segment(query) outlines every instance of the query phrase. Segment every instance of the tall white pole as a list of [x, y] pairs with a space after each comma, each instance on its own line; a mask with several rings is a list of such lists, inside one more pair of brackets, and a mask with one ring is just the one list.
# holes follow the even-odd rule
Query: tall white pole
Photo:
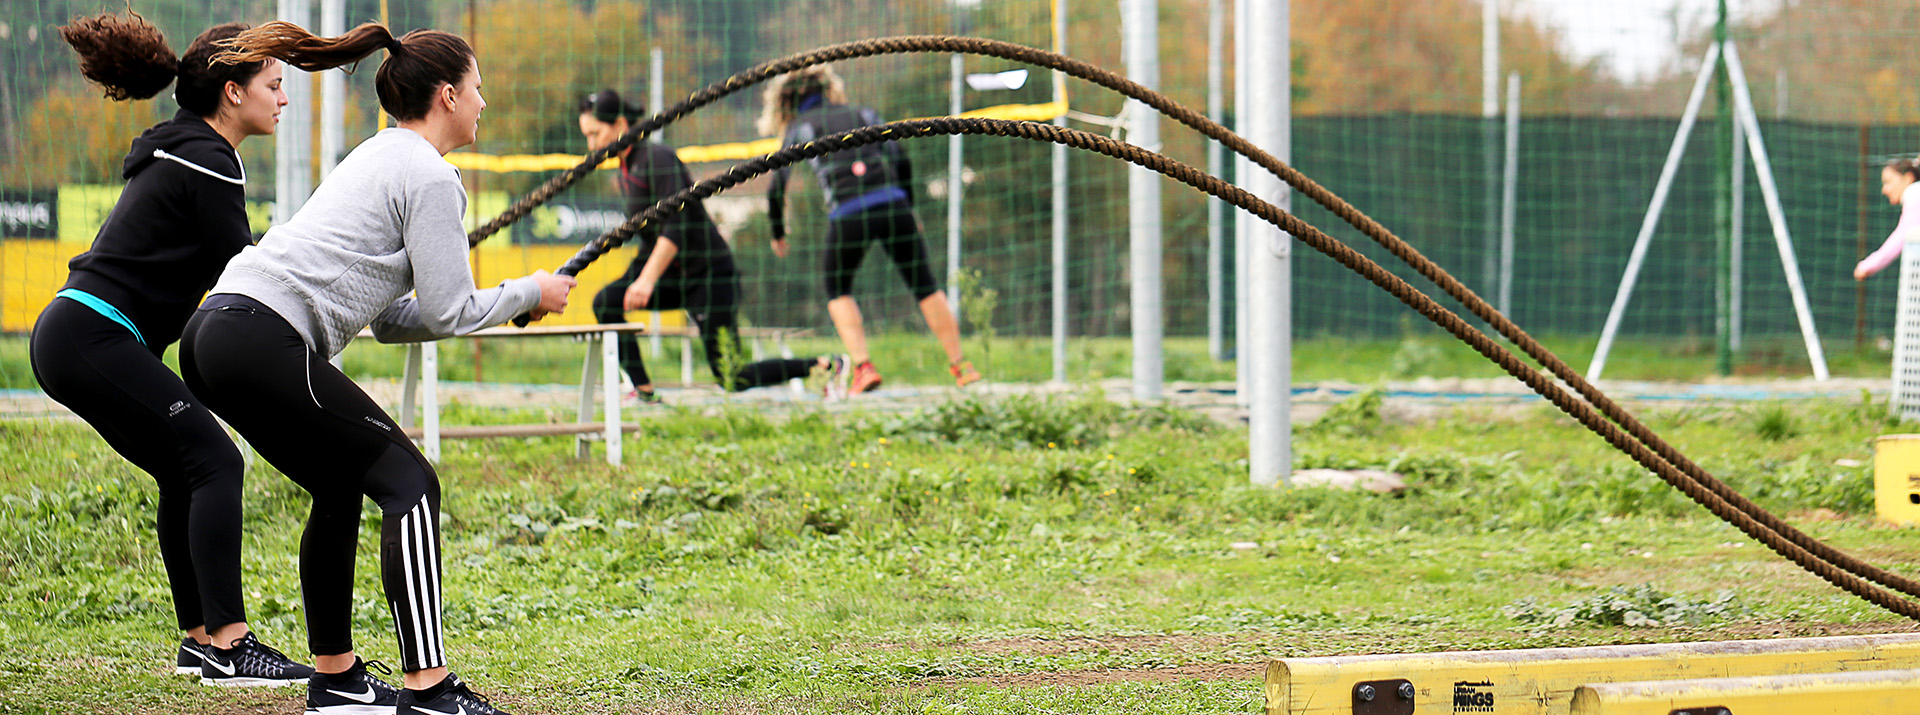
[[[1290, 265], [1292, 238], [1266, 222], [1250, 220], [1249, 251], [1251, 342], [1243, 348], [1249, 360], [1253, 396], [1249, 428], [1250, 479], [1256, 485], [1274, 485], [1291, 477], [1290, 393], [1291, 389], [1291, 296]], [[1283, 161], [1290, 161], [1290, 35], [1289, 0], [1252, 2], [1246, 34], [1252, 38], [1248, 70], [1255, 77], [1245, 119], [1246, 139]], [[1255, 195], [1283, 209], [1290, 208], [1290, 191], [1278, 177], [1259, 171], [1244, 182]]]
[[1496, 208], [1497, 190], [1494, 177], [1497, 170], [1499, 102], [1499, 20], [1497, 0], [1481, 0], [1483, 12], [1482, 145], [1483, 216], [1490, 218], [1484, 224], [1486, 232], [1483, 242], [1481, 279], [1485, 295], [1498, 295], [1498, 231], [1492, 216]]
[[1747, 83], [1735, 45], [1729, 40], [1725, 48], [1727, 71], [1733, 86], [1736, 119], [1745, 125], [1747, 146], [1752, 157], [1759, 186], [1769, 217], [1772, 231], [1812, 369], [1816, 380], [1825, 381], [1830, 377], [1811, 311], [1807, 295], [1797, 263], [1768, 153], [1765, 147]]
[[1509, 73], [1507, 87], [1505, 148], [1500, 227], [1499, 278], [1497, 308], [1502, 314], [1512, 317], [1512, 294], [1517, 194], [1520, 96], [1521, 80], [1518, 72]]
[[[1209, 357], [1216, 361], [1224, 359], [1224, 224], [1224, 202], [1210, 198], [1207, 202], [1207, 316]], [[1223, 0], [1209, 0], [1209, 13], [1207, 63], [1207, 115], [1215, 123], [1224, 123], [1223, 65], [1224, 17]], [[1224, 153], [1219, 141], [1209, 141], [1207, 145], [1207, 171], [1214, 176], [1222, 176], [1224, 168]]]
[[[961, 325], [962, 302], [958, 284], [960, 268], [961, 234], [963, 190], [963, 166], [962, 137], [956, 134], [949, 137], [949, 156], [947, 198], [948, 202], [947, 223], [948, 253], [947, 258], [948, 298], [957, 325]], [[950, 103], [950, 115], [957, 116], [963, 112], [962, 90], [964, 79], [964, 63], [962, 55], [955, 54], [951, 56]]]
[[1675, 137], [1664, 163], [1625, 270], [1604, 326], [1597, 348], [1586, 375], [1587, 380], [1597, 381], [1602, 378], [1606, 362], [1658, 222], [1687, 143], [1703, 102], [1706, 89], [1718, 66], [1721, 45], [1710, 44], [1692, 88]]
[[1746, 151], [1744, 143], [1745, 130], [1741, 122], [1735, 121], [1733, 125], [1733, 137], [1731, 171], [1729, 270], [1728, 336], [1730, 349], [1736, 353], [1741, 350], [1743, 340], [1742, 319], [1744, 216], [1744, 178], [1746, 171]]
[[[322, 122], [321, 133], [320, 174], [324, 179], [345, 153], [344, 140], [345, 74], [338, 70], [331, 70], [321, 74], [322, 80]], [[345, 0], [322, 0], [320, 31], [323, 36], [336, 37], [345, 33], [344, 8]]]
[[[1055, 143], [1052, 148], [1052, 280], [1052, 350], [1054, 383], [1067, 383], [1068, 258], [1067, 239], [1069, 226], [1067, 146]], [[1056, 53], [1064, 55], [1067, 50], [1067, 0], [1054, 0], [1054, 47]], [[1053, 97], [1055, 102], [1064, 102], [1066, 98], [1066, 74], [1056, 70], [1053, 74]], [[1053, 120], [1056, 126], [1066, 127], [1068, 120], [1064, 113]]]
[[[307, 72], [294, 70], [284, 72], [282, 86], [289, 102], [282, 111], [282, 120], [275, 133], [275, 148], [276, 182], [273, 221], [277, 224], [288, 222], [312, 191], [312, 139], [311, 134], [312, 100], [311, 79]], [[309, 0], [279, 0], [277, 18], [303, 26], [310, 26], [312, 10]]]
[[[650, 51], [648, 92], [649, 102], [648, 113], [659, 112], [664, 106], [664, 53], [662, 48], [655, 46]], [[649, 352], [655, 358], [661, 357], [664, 353], [660, 310], [649, 310]], [[664, 129], [655, 131], [649, 140], [664, 142]]]
[[[1249, 374], [1251, 361], [1247, 357], [1251, 322], [1249, 316], [1250, 292], [1247, 257], [1249, 253], [1249, 232], [1256, 220], [1244, 214], [1236, 214], [1234, 235], [1235, 315], [1235, 332], [1236, 404], [1245, 409], [1252, 405], [1252, 390]], [[1235, 0], [1235, 44], [1234, 129], [1244, 133], [1254, 71], [1250, 62], [1249, 11], [1252, 0]], [[1236, 184], [1243, 189], [1251, 189], [1248, 181], [1256, 167], [1250, 160], [1237, 154], [1234, 158]]]
[[[664, 52], [663, 48], [656, 46], [651, 48], [649, 72], [648, 110], [649, 114], [661, 111], [664, 107]], [[664, 142], [664, 128], [654, 131], [651, 139], [656, 142]]]
[[[1161, 176], [1150, 170], [1136, 166], [1129, 169], [1130, 265], [1130, 307], [1133, 353], [1133, 397], [1138, 400], [1155, 400], [1161, 397], [1164, 372], [1162, 351], [1163, 325], [1162, 282], [1162, 223]], [[1125, 48], [1127, 71], [1132, 80], [1151, 90], [1159, 87], [1157, 0], [1128, 0], [1125, 22]], [[1127, 100], [1128, 142], [1151, 151], [1160, 150], [1159, 113], [1136, 100]]]

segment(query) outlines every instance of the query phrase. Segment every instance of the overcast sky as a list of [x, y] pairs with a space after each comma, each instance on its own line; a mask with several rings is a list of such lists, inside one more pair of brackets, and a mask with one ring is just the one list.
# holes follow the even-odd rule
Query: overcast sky
[[[1520, 13], [1538, 18], [1561, 30], [1571, 50], [1581, 58], [1602, 57], [1622, 78], [1637, 79], [1675, 61], [1674, 22], [1677, 13], [1682, 28], [1704, 28], [1712, 23], [1717, 4], [1716, 0], [1498, 0], [1503, 11]], [[1770, 12], [1781, 0], [1728, 0], [1729, 11], [1737, 18], [1756, 12]], [[1692, 58], [1686, 64], [1697, 64], [1698, 58]]]

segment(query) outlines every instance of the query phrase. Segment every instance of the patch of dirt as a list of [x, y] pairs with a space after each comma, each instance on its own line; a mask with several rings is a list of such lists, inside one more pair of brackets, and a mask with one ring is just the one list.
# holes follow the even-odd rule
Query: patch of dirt
[[1067, 671], [1001, 674], [980, 676], [924, 679], [915, 684], [922, 687], [964, 685], [988, 685], [998, 687], [1076, 687], [1125, 682], [1142, 682], [1161, 683], [1191, 680], [1213, 681], [1226, 680], [1255, 680], [1263, 677], [1265, 663], [1236, 664], [1197, 664], [1161, 668]]
[[1035, 655], [1056, 655], [1103, 650], [1148, 650], [1182, 652], [1217, 652], [1228, 645], [1245, 641], [1217, 635], [1153, 635], [1072, 636], [1057, 638], [1016, 638], [940, 643], [874, 643], [864, 647], [887, 651], [917, 648], [950, 649], [964, 652], [994, 655], [1020, 654]]

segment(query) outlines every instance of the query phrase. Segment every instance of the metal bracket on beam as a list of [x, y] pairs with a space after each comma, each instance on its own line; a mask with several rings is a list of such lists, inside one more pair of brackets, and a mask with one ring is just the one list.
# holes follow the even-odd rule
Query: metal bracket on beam
[[1352, 692], [1352, 715], [1414, 715], [1416, 687], [1406, 679], [1391, 679], [1360, 682], [1355, 685]]

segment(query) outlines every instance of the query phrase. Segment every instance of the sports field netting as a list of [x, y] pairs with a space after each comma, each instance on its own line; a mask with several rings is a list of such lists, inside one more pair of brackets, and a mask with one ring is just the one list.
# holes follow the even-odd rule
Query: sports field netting
[[[432, 27], [467, 35], [479, 53], [488, 103], [479, 142], [451, 158], [464, 168], [473, 220], [486, 220], [587, 150], [575, 123], [578, 98], [605, 87], [647, 102], [653, 53], [658, 48], [666, 102], [761, 61], [831, 43], [886, 35], [960, 33], [1052, 48], [1053, 3], [1041, 0], [754, 0], [381, 2], [347, 1], [347, 24], [384, 17], [397, 29]], [[1678, 26], [1624, 26], [1597, 0], [1501, 1], [1500, 74], [1521, 78], [1511, 314], [1551, 346], [1588, 345], [1599, 335], [1712, 28], [1711, 3], [1681, 3]], [[1467, 0], [1293, 0], [1293, 163], [1490, 297], [1497, 293], [1504, 126], [1482, 112], [1481, 5]], [[1891, 335], [1895, 281], [1891, 272], [1857, 287], [1851, 265], [1885, 238], [1898, 215], [1879, 194], [1878, 165], [1890, 156], [1920, 151], [1920, 98], [1907, 87], [1920, 8], [1904, 0], [1733, 2], [1731, 36], [1739, 44], [1815, 322], [1831, 353]], [[0, 388], [32, 388], [23, 336], [111, 206], [127, 139], [175, 108], [169, 100], [111, 103], [86, 84], [52, 28], [77, 14], [121, 7], [60, 0], [23, 0], [0, 9], [0, 331]], [[960, 266], [974, 276], [960, 300], [970, 352], [985, 335], [983, 291], [992, 290], [991, 336], [1043, 352], [1052, 329], [1050, 149], [1039, 144], [971, 137], [964, 141]], [[1727, 275], [1724, 104], [1710, 90], [1621, 329], [1622, 341], [1713, 344], [1729, 308], [1715, 294]], [[820, 269], [826, 218], [817, 180], [798, 168], [787, 201], [795, 255], [779, 260], [769, 252], [764, 182], [709, 200], [745, 276], [741, 313], [749, 325], [806, 327], [831, 336]], [[1113, 160], [1070, 155], [1069, 376], [1089, 378], [1087, 345], [1126, 350], [1128, 310], [1126, 170]], [[1316, 253], [1295, 253], [1295, 337], [1390, 342], [1433, 333], [1390, 298]], [[610, 178], [592, 177], [474, 253], [482, 284], [558, 265], [581, 243], [619, 220], [622, 201]], [[1751, 164], [1743, 182], [1739, 316], [1745, 358], [1794, 363], [1797, 327]], [[1205, 199], [1188, 190], [1165, 191], [1165, 325], [1170, 341], [1204, 345], [1210, 309], [1226, 311], [1231, 351], [1232, 292], [1209, 299]], [[901, 54], [840, 64], [850, 100], [894, 120], [949, 112], [950, 57]], [[666, 130], [698, 179], [768, 147], [754, 127], [761, 93], [750, 89]], [[1161, 0], [1161, 89], [1187, 106], [1206, 107], [1208, 1]], [[948, 141], [907, 141], [918, 214], [939, 282], [948, 284]], [[862, 265], [854, 286], [871, 333], [924, 335], [919, 310], [878, 249]], [[214, 22], [273, 20], [275, 2], [136, 2], [178, 49]], [[1123, 70], [1117, 3], [1069, 1], [1066, 54]], [[964, 90], [963, 109], [1033, 114], [1055, 101], [1048, 75], [1036, 72], [1020, 89]], [[381, 125], [371, 86], [375, 58], [346, 80], [345, 143], [349, 149]], [[259, 136], [243, 145], [257, 232], [269, 225], [275, 141]], [[1103, 132], [1122, 104], [1104, 89], [1069, 82], [1073, 126]], [[585, 272], [566, 322], [591, 322], [590, 292], [624, 269], [634, 250], [622, 250]], [[1299, 215], [1399, 271], [1389, 256], [1320, 208], [1295, 200]], [[1169, 122], [1162, 126], [1166, 154], [1204, 167], [1205, 146], [1192, 132]], [[968, 74], [1018, 69], [1006, 61], [966, 58]], [[318, 1], [305, 25], [319, 29]], [[913, 349], [937, 354], [930, 338]]]

